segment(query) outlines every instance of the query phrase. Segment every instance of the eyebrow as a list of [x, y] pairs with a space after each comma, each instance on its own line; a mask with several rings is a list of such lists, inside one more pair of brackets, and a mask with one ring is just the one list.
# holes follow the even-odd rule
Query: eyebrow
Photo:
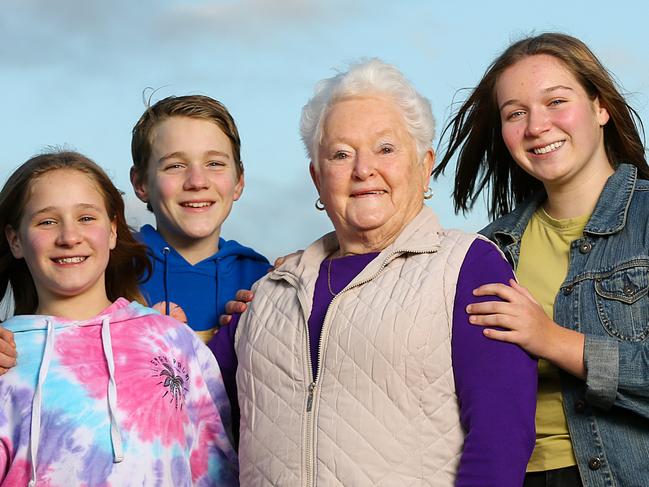
[[[574, 91], [571, 87], [563, 85], [555, 85], [550, 87], [549, 87], [542, 90], [542, 93], [550, 93], [559, 90], [563, 89], [567, 90]], [[501, 110], [507, 106], [510, 105], [514, 105], [519, 103], [520, 102], [516, 99], [510, 99], [503, 103], [499, 108], [499, 110]]]
[[[75, 205], [75, 208], [83, 210], [92, 210], [102, 212], [103, 208], [99, 207], [99, 206], [87, 203], [82, 203]], [[30, 214], [30, 218], [33, 218], [39, 215], [50, 212], [57, 211], [59, 207], [53, 206], [48, 206], [34, 212]]]
[[[160, 158], [158, 162], [162, 163], [169, 159], [178, 158], [183, 159], [187, 158], [187, 154], [182, 151], [176, 151], [165, 155]], [[229, 154], [221, 151], [215, 150], [209, 150], [202, 155], [207, 156], [220, 156], [229, 159], [232, 157]]]

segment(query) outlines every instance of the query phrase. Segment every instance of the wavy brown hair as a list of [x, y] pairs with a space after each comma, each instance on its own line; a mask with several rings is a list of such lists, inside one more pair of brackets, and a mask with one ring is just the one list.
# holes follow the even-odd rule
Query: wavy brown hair
[[[64, 169], [78, 171], [86, 175], [94, 182], [104, 201], [110, 219], [115, 221], [117, 230], [116, 247], [111, 251], [105, 274], [106, 290], [108, 299], [113, 301], [120, 297], [144, 303], [138, 284], [143, 276], [150, 274], [151, 266], [146, 253], [146, 247], [134, 238], [126, 222], [122, 195], [107, 175], [96, 163], [79, 153], [70, 151], [61, 151], [41, 154], [30, 159], [18, 168], [8, 179], [0, 192], [0, 227], [3, 233], [8, 226], [17, 230], [20, 224], [33, 182], [47, 172]], [[0, 240], [0, 296], [4, 302], [13, 294], [15, 315], [35, 313], [38, 306], [38, 297], [32, 277], [24, 260], [13, 257], [7, 240], [4, 236]]]
[[495, 219], [508, 213], [519, 203], [543, 189], [542, 183], [522, 170], [513, 159], [504, 143], [501, 133], [501, 122], [495, 91], [497, 81], [505, 70], [526, 57], [542, 54], [550, 55], [561, 61], [577, 80], [592, 100], [598, 98], [600, 105], [608, 111], [610, 118], [604, 129], [604, 143], [608, 159], [615, 168], [621, 161], [635, 165], [641, 178], [649, 180], [649, 167], [646, 162], [644, 143], [644, 129], [639, 115], [626, 101], [612, 76], [587, 46], [577, 38], [561, 33], [545, 33], [537, 36], [524, 38], [512, 44], [489, 66], [481, 80], [453, 116], [442, 132], [440, 145], [444, 145], [445, 151], [440, 163], [433, 172], [435, 179], [444, 172], [453, 157], [457, 154], [457, 161], [453, 197], [456, 212], [467, 212], [473, 207], [478, 197], [486, 187], [489, 191], [488, 213], [491, 218]]

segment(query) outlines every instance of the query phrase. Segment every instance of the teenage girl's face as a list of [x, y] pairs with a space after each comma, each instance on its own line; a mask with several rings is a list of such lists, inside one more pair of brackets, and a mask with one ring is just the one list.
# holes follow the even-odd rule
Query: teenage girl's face
[[212, 249], [216, 253], [222, 224], [229, 214], [233, 204], [240, 196], [243, 189], [243, 177], [237, 176], [231, 142], [217, 124], [206, 120], [176, 116], [164, 120], [155, 127], [152, 136], [152, 151], [149, 161], [147, 180], [142, 182], [132, 181], [138, 198], [151, 204], [158, 229], [168, 243], [178, 250], [199, 246]]
[[47, 314], [48, 309], [64, 300], [75, 297], [83, 297], [89, 309], [103, 305], [107, 302], [104, 274], [108, 264], [110, 251], [116, 244], [116, 223], [110, 219], [103, 198], [95, 183], [88, 175], [76, 170], [59, 169], [47, 172], [31, 182], [29, 194], [18, 229], [6, 228], [6, 235], [14, 257], [24, 259], [35, 284], [39, 300], [38, 313]]
[[513, 158], [522, 169], [542, 182], [548, 190], [582, 184], [601, 172], [610, 173], [612, 169], [605, 152], [603, 128], [609, 119], [608, 111], [599, 104], [599, 99], [590, 99], [583, 87], [561, 61], [550, 55], [541, 54], [527, 57], [505, 70], [499, 78], [496, 85], [497, 101], [501, 118], [503, 140]]

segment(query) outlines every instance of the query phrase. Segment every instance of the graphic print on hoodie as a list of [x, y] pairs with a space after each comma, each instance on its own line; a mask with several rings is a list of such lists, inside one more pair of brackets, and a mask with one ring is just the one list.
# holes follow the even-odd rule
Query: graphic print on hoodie
[[138, 304], [119, 299], [99, 315], [87, 321], [77, 322], [49, 316], [15, 316], [2, 325], [13, 332], [21, 358], [17, 366], [0, 378], [0, 486], [39, 485], [51, 487], [78, 485], [148, 486], [237, 485], [237, 458], [227, 434], [230, 411], [220, 372], [212, 354], [185, 325]]
[[180, 306], [187, 317], [187, 324], [196, 331], [204, 342], [209, 341], [218, 325], [218, 317], [225, 312], [225, 303], [234, 298], [237, 290], [251, 288], [252, 284], [265, 275], [270, 266], [267, 259], [250, 248], [241, 245], [233, 240], [219, 239], [219, 250], [210, 257], [194, 265], [188, 262], [150, 225], [144, 225], [137, 236], [149, 248], [149, 256], [153, 267], [151, 277], [140, 286], [145, 298], [151, 306], [160, 302], [172, 302]]

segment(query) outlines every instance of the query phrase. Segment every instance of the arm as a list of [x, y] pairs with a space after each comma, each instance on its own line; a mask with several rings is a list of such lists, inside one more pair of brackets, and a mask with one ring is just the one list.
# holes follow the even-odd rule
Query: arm
[[236, 374], [238, 363], [234, 346], [234, 339], [240, 315], [235, 313], [231, 318], [230, 324], [222, 327], [210, 341], [208, 345], [217, 360], [222, 375], [225, 388], [229, 400], [232, 422], [232, 434], [234, 439], [235, 447], [238, 447], [240, 411], [238, 405], [236, 381]]
[[452, 355], [456, 389], [460, 406], [460, 418], [466, 434], [456, 482], [456, 487], [481, 486], [517, 487], [522, 485], [526, 467], [534, 446], [535, 436], [534, 420], [537, 388], [537, 363], [516, 345], [486, 339], [481, 329], [470, 324], [466, 306], [470, 303], [486, 299], [474, 296], [472, 292], [475, 287], [488, 282], [507, 282], [513, 275], [511, 268], [492, 244], [478, 239], [472, 245], [463, 263], [458, 280], [453, 315]]
[[582, 379], [586, 376], [583, 356], [585, 335], [576, 331], [564, 328], [549, 318], [527, 289], [519, 284], [512, 277], [507, 284], [491, 283], [478, 287], [474, 294], [481, 297], [496, 296], [503, 301], [489, 301], [471, 305], [466, 310], [472, 314], [470, 318], [471, 323], [483, 326], [497, 326], [506, 330], [495, 330], [487, 328], [483, 332], [486, 336], [493, 339], [517, 344], [534, 356], [546, 359], [558, 367]]
[[16, 365], [16, 360], [17, 356], [16, 345], [13, 337], [13, 333], [5, 328], [0, 327], [0, 375], [2, 375], [8, 371], [12, 367]]
[[192, 444], [191, 457], [192, 477], [196, 483], [199, 478], [209, 479], [209, 485], [238, 485], [238, 463], [236, 451], [228, 434], [230, 425], [230, 419], [229, 403], [217, 362], [211, 353], [197, 337], [193, 336], [195, 343], [195, 348], [199, 371], [204, 381], [194, 380], [193, 397], [191, 404], [194, 410], [189, 416], [195, 421], [196, 437]]

